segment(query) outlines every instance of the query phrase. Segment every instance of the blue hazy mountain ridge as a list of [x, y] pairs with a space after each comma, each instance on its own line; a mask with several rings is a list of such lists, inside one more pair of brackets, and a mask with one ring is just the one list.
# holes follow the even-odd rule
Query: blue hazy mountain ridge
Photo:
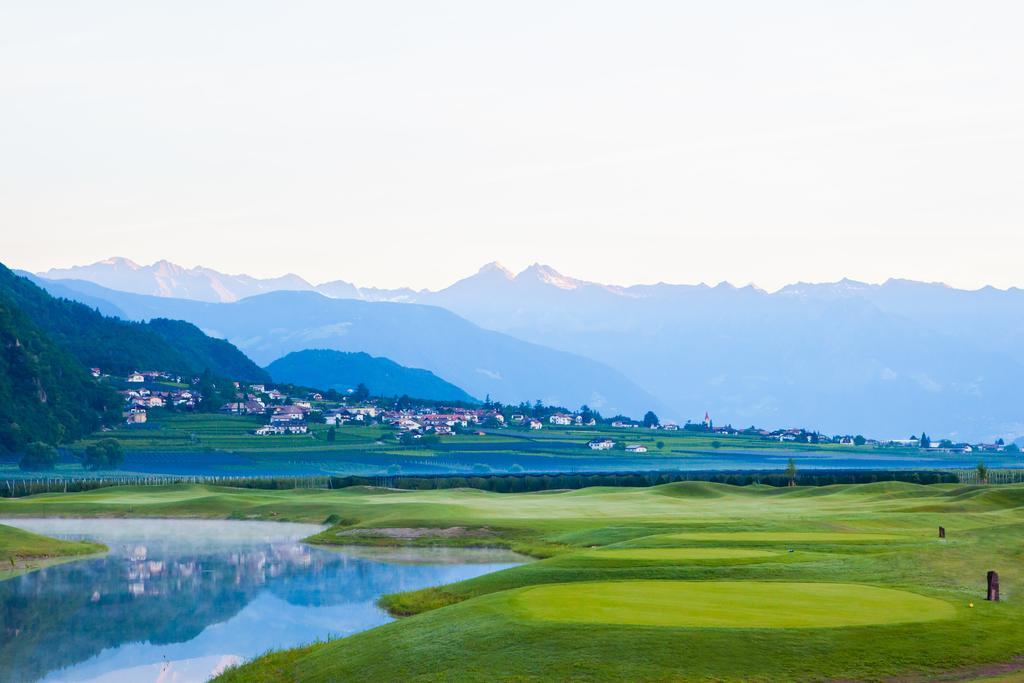
[[[390, 359], [404, 366], [427, 369], [474, 396], [509, 402], [541, 400], [545, 403], [573, 407], [586, 403], [610, 414], [617, 412], [640, 414], [649, 409], [667, 412], [666, 406], [617, 371], [591, 359], [514, 338], [502, 333], [483, 329], [449, 311], [434, 306], [328, 298], [315, 292], [279, 291], [227, 303], [212, 303], [119, 292], [83, 280], [57, 281], [63, 291], [109, 302], [131, 319], [142, 320], [160, 317], [188, 320], [213, 336], [226, 338], [262, 366], [289, 353], [309, 349], [360, 351]], [[54, 282], [38, 277], [39, 284], [48, 288]]]
[[323, 349], [310, 349], [291, 353], [272, 362], [265, 368], [274, 381], [324, 389], [334, 389], [342, 392], [355, 388], [361, 383], [366, 385], [373, 395], [394, 396], [405, 395], [416, 398], [445, 401], [478, 402], [475, 398], [464, 391], [427, 370], [402, 366], [387, 358], [375, 357], [363, 352], [345, 352]]
[[[848, 280], [819, 284], [797, 283], [772, 294], [753, 287], [654, 284], [619, 287], [577, 280], [538, 263], [517, 274], [491, 263], [475, 274], [439, 291], [336, 289], [347, 296], [427, 304], [447, 309], [485, 329], [592, 359], [617, 370], [668, 406], [662, 418], [683, 419], [710, 411], [717, 419], [738, 425], [803, 426], [833, 433], [857, 432], [882, 437], [903, 437], [920, 432], [971, 440], [1024, 435], [1024, 416], [1018, 396], [1024, 383], [1024, 290], [961, 290], [939, 284], [894, 280], [876, 286]], [[478, 395], [479, 391], [438, 370], [439, 374]]]
[[297, 275], [289, 274], [280, 277], [262, 279], [244, 275], [229, 275], [204, 267], [186, 268], [162, 259], [150, 265], [141, 265], [123, 257], [114, 257], [93, 264], [61, 269], [52, 269], [44, 275], [48, 280], [63, 279], [87, 280], [115, 290], [178, 298], [215, 302], [232, 301], [270, 291], [285, 290], [309, 291], [314, 287]]
[[[593, 358], [619, 370], [684, 414], [701, 414], [704, 407], [739, 424], [802, 425], [832, 432], [856, 431], [893, 438], [924, 430], [969, 440], [1024, 434], [1024, 419], [1018, 397], [1024, 376], [1024, 293], [1020, 289], [964, 291], [940, 285], [893, 280], [879, 286], [847, 281], [816, 285], [794, 285], [772, 294], [753, 287], [668, 285], [614, 287], [570, 279], [538, 264], [515, 276], [492, 264], [476, 275], [418, 300], [448, 308], [484, 327]], [[524, 307], [521, 302], [543, 300], [544, 307]]]

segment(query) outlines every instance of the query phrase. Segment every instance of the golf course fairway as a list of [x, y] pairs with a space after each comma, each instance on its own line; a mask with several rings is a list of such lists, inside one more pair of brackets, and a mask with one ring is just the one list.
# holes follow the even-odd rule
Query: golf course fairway
[[600, 549], [593, 552], [587, 557], [607, 559], [645, 561], [674, 562], [754, 559], [759, 558], [768, 558], [779, 556], [780, 552], [750, 548], [719, 548], [691, 547], [689, 548], [618, 548]]
[[884, 542], [908, 540], [904, 537], [888, 534], [836, 532], [701, 532], [672, 534], [665, 537], [681, 541], [709, 542], [729, 542], [734, 543], [743, 542], [766, 543], [847, 543]]
[[621, 581], [546, 585], [525, 589], [516, 596], [513, 604], [525, 617], [538, 620], [584, 623], [712, 628], [824, 628], [922, 622], [952, 618], [956, 612], [950, 603], [904, 591], [856, 584], [768, 582]]
[[[892, 482], [814, 487], [729, 486], [701, 481], [641, 488], [597, 487], [540, 493], [498, 493], [464, 489], [410, 491], [369, 487], [336, 489], [268, 490], [196, 485], [125, 487], [0, 499], [0, 516], [188, 517], [301, 521], [331, 525], [307, 542], [331, 546], [487, 546], [514, 549], [534, 561], [464, 581], [384, 596], [379, 604], [399, 619], [369, 631], [266, 655], [223, 673], [222, 680], [244, 682], [371, 680], [778, 681], [966, 681], [1024, 673], [1024, 485], [924, 485]], [[986, 574], [998, 570], [1003, 600], [985, 601]]]

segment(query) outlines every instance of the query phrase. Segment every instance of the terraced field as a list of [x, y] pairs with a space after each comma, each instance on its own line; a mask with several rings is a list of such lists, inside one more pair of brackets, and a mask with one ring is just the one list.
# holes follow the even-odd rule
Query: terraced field
[[[538, 432], [509, 429], [448, 436], [433, 444], [402, 447], [394, 438], [394, 430], [377, 425], [337, 427], [330, 442], [327, 425], [311, 424], [309, 434], [257, 436], [252, 433], [262, 422], [262, 417], [173, 413], [154, 408], [146, 425], [121, 426], [112, 432], [99, 432], [71, 446], [71, 451], [81, 453], [93, 440], [116, 437], [126, 452], [121, 471], [138, 474], [200, 476], [307, 476], [348, 475], [363, 476], [443, 474], [469, 475], [518, 472], [611, 472], [673, 470], [782, 470], [792, 456], [802, 470], [973, 468], [977, 460], [921, 452], [911, 448], [783, 443], [744, 435], [717, 435], [683, 431], [670, 432], [639, 429], [546, 427]], [[635, 455], [619, 449], [601, 452], [589, 450], [587, 442], [594, 437], [607, 437], [624, 446], [626, 442], [645, 445], [649, 452]], [[0, 477], [14, 479], [26, 476], [10, 458], [0, 461]], [[53, 474], [71, 477], [86, 474], [72, 457]], [[990, 467], [1008, 466], [1010, 458], [988, 454]]]

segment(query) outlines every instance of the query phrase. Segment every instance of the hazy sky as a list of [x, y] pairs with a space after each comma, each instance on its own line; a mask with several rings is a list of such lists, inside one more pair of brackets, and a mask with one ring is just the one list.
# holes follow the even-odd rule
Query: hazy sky
[[314, 281], [342, 278], [366, 285], [442, 286], [493, 259], [517, 269], [538, 260], [574, 276], [606, 282], [754, 282], [769, 289], [794, 280], [917, 278], [967, 286], [1024, 286], [1024, 4], [1018, 1], [744, 2], [214, 2], [14, 2], [0, 2], [0, 261], [34, 271], [123, 255], [146, 263], [160, 258], [264, 276], [294, 271]]

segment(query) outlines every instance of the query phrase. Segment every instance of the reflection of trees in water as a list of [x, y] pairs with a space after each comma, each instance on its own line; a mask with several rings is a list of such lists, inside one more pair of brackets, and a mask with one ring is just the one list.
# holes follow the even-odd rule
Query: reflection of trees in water
[[[165, 554], [158, 548], [137, 546], [115, 556], [64, 564], [0, 582], [0, 660], [7, 680], [33, 680], [51, 671], [83, 661], [105, 649], [125, 642], [146, 641], [162, 644], [191, 640], [209, 625], [234, 617], [264, 587], [289, 599], [304, 598], [298, 604], [335, 604], [351, 598], [344, 586], [358, 576], [345, 577], [344, 581], [325, 581], [324, 574], [341, 576], [347, 572], [343, 558], [293, 542], [219, 554]], [[303, 590], [317, 593], [313, 600], [301, 595]], [[280, 592], [276, 589], [278, 583], [293, 586]]]

